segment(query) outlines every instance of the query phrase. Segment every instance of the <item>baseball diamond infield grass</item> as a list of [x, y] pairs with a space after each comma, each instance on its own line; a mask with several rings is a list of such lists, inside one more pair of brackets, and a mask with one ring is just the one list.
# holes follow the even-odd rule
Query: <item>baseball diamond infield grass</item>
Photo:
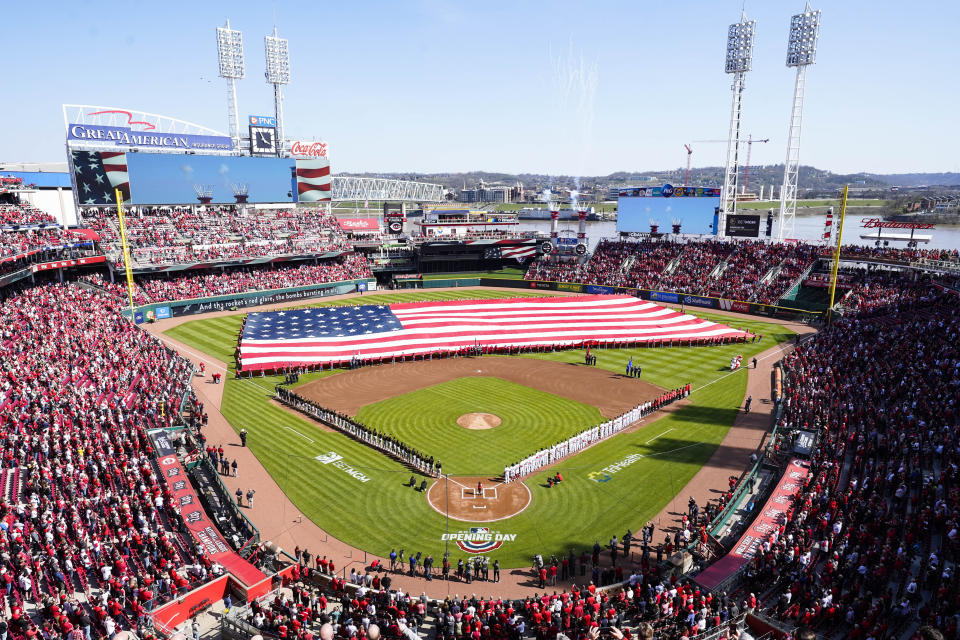
[[[534, 450], [551, 445], [605, 419], [597, 408], [569, 399], [494, 377], [465, 377], [407, 393], [363, 407], [355, 417], [362, 423], [372, 425], [429, 455], [433, 455], [442, 462], [444, 472], [451, 475], [497, 475], [505, 466], [525, 457]], [[492, 430], [468, 430], [457, 424], [457, 417], [474, 412], [491, 413], [501, 418], [502, 423]]]
[[[643, 428], [611, 438], [524, 481], [533, 493], [529, 508], [509, 519], [483, 524], [492, 530], [517, 536], [490, 554], [505, 568], [528, 567], [534, 554], [578, 552], [627, 529], [637, 530], [671, 501], [716, 450], [738, 413], [746, 391], [746, 369], [731, 373], [728, 369], [731, 356], [742, 353], [745, 365], [755, 354], [792, 337], [792, 331], [774, 323], [744, 318], [733, 318], [696, 311], [692, 314], [765, 335], [761, 342], [713, 347], [593, 350], [598, 367], [621, 373], [630, 356], [643, 367], [643, 379], [667, 389], [691, 382], [694, 390], [688, 405]], [[235, 430], [248, 429], [248, 445], [299, 510], [335, 537], [383, 557], [394, 547], [441, 556], [446, 546], [440, 539], [443, 532], [468, 530], [471, 524], [447, 519], [428, 505], [424, 495], [408, 487], [410, 469], [338, 433], [328, 432], [270, 402], [278, 376], [240, 380], [226, 376], [222, 412]], [[242, 315], [193, 320], [167, 331], [170, 336], [222, 361], [231, 362]], [[335, 304], [458, 298], [505, 297], [534, 293], [521, 291], [466, 291], [422, 291], [358, 296]], [[458, 427], [455, 440], [440, 436], [425, 451], [440, 458], [449, 473], [457, 456], [475, 459], [481, 468], [495, 468], [499, 462], [484, 460], [489, 453], [464, 444], [472, 433]], [[429, 438], [428, 434], [416, 434], [422, 415], [444, 408], [413, 403], [406, 421], [399, 413], [394, 419], [415, 438]], [[584, 361], [582, 349], [520, 356], [576, 363]], [[538, 392], [521, 386], [517, 401], [538, 402]], [[559, 470], [566, 481], [548, 490], [545, 478]], [[331, 451], [343, 457], [334, 465], [314, 459]], [[377, 404], [401, 406], [418, 391]], [[539, 445], [524, 438], [517, 449], [532, 452]], [[304, 383], [336, 371], [300, 377]], [[451, 559], [467, 555], [451, 544]], [[680, 511], [685, 507], [685, 496], [680, 496]], [[744, 466], [751, 451], [743, 450]], [[604, 469], [620, 462], [618, 470]], [[504, 427], [483, 432], [495, 434]]]

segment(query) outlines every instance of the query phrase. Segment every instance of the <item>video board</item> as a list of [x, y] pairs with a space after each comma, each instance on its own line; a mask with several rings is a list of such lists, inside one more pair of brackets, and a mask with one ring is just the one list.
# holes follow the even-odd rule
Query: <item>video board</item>
[[[329, 164], [327, 160], [262, 157], [249, 157], [72, 150], [70, 154], [71, 170], [76, 186], [77, 204], [82, 205], [115, 204], [114, 190], [119, 189], [126, 204], [147, 205], [268, 203], [330, 200]], [[323, 167], [314, 167], [320, 161]]]
[[760, 225], [760, 215], [729, 214], [726, 219], [726, 230], [725, 235], [733, 237], [742, 237], [759, 238]]
[[680, 220], [681, 232], [685, 234], [708, 234], [715, 235], [714, 222], [715, 211], [719, 204], [719, 189], [696, 187], [679, 187], [675, 189], [668, 184], [661, 187], [620, 189], [618, 195], [617, 232], [648, 232], [652, 219], [662, 230], [669, 229], [674, 220]]

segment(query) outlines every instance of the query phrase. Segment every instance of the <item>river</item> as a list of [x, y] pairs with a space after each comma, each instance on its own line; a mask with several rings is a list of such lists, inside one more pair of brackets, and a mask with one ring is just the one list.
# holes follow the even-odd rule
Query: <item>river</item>
[[[931, 242], [921, 245], [921, 248], [954, 249], [960, 248], [960, 225], [938, 225], [932, 230], [924, 230], [917, 233], [932, 235]], [[824, 230], [824, 217], [817, 215], [796, 216], [796, 237], [812, 242], [817, 242]], [[591, 252], [601, 238], [617, 237], [616, 221], [595, 221], [586, 223], [589, 245]], [[860, 216], [848, 216], [845, 221], [843, 239], [843, 244], [873, 245], [873, 241], [861, 239]], [[520, 220], [519, 231], [530, 231], [549, 232], [550, 220]], [[577, 232], [578, 222], [560, 220], [559, 229]], [[897, 242], [890, 245], [903, 248], [904, 243]], [[761, 218], [761, 232], [764, 228], [765, 218]], [[896, 231], [902, 233], [903, 229]]]

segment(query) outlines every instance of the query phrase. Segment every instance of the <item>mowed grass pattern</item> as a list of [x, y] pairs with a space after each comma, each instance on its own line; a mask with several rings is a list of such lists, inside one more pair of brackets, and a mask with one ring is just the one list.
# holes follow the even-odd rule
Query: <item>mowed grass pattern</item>
[[[641, 526], [672, 501], [684, 511], [687, 497], [677, 494], [709, 458], [728, 431], [744, 400], [747, 370], [728, 372], [730, 355], [743, 354], [746, 365], [754, 354], [790, 337], [793, 333], [773, 323], [695, 313], [699, 315], [765, 334], [763, 342], [716, 347], [612, 350], [593, 350], [600, 367], [620, 373], [630, 355], [644, 368], [643, 379], [668, 388], [692, 382], [695, 390], [687, 407], [630, 434], [621, 434], [525, 481], [534, 496], [530, 506], [518, 516], [495, 523], [492, 529], [517, 534], [517, 539], [491, 554], [506, 568], [530, 566], [533, 554], [563, 553], [592, 547], [593, 543]], [[446, 519], [428, 505], [423, 495], [404, 486], [412, 473], [407, 468], [342, 435], [321, 431], [310, 422], [269, 403], [273, 388], [282, 376], [238, 380], [229, 375], [225, 380], [223, 412], [234, 428], [250, 431], [249, 446], [298, 508], [285, 521], [293, 521], [301, 512], [335, 537], [383, 557], [395, 546], [440, 556], [446, 548], [439, 538], [446, 529]], [[231, 359], [240, 315], [231, 324], [222, 322], [231, 318], [213, 318], [191, 321], [169, 332], [176, 338], [219, 359]], [[334, 450], [348, 463], [370, 477], [364, 484], [336, 468], [316, 462], [313, 457]], [[476, 298], [489, 292], [467, 290], [458, 292], [420, 291], [397, 294], [404, 299], [427, 299], [440, 293]], [[583, 350], [528, 356], [578, 363], [583, 361]], [[644, 457], [612, 475], [602, 469], [636, 452]], [[545, 485], [546, 474], [562, 471], [566, 482], [549, 490]], [[352, 299], [357, 303], [382, 302], [397, 298], [386, 294]], [[469, 523], [450, 522], [450, 531], [469, 529]], [[451, 545], [452, 561], [464, 555]], [[751, 451], [741, 451], [745, 466]], [[755, 406], [769, 400], [754, 397]], [[506, 291], [506, 297], [526, 292]]]
[[[549, 446], [589, 426], [603, 422], [604, 418], [597, 408], [555, 395], [494, 377], [465, 377], [364, 406], [357, 415], [358, 420], [393, 435], [428, 455], [433, 455], [443, 463], [443, 472], [453, 475], [500, 475], [505, 466], [520, 460], [539, 448]], [[468, 430], [456, 423], [458, 417], [473, 412], [491, 413], [503, 419], [500, 426], [486, 430]]]

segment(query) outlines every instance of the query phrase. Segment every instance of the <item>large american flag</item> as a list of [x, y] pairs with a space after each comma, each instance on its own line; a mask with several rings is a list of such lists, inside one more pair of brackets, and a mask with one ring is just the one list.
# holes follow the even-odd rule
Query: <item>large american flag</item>
[[701, 339], [742, 338], [750, 334], [724, 325], [701, 319], [628, 296], [587, 295], [573, 297], [470, 300], [332, 307], [249, 313], [239, 343], [241, 371], [346, 362], [352, 358], [373, 359], [456, 351], [463, 348], [562, 346], [604, 343], [608, 344]]
[[93, 205], [116, 204], [114, 189], [119, 189], [125, 203], [130, 201], [130, 186], [125, 152], [72, 151], [73, 172], [77, 189], [77, 199], [80, 204]]

